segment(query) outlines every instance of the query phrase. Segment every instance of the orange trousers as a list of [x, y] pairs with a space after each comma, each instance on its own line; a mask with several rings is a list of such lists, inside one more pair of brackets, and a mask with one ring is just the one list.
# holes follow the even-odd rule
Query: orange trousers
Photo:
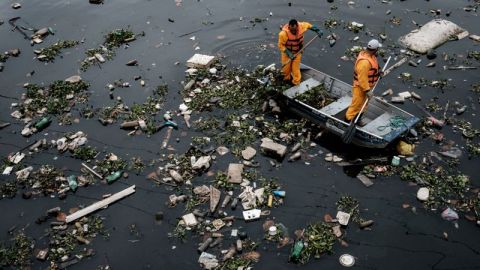
[[[346, 113], [346, 118], [349, 122], [350, 121], [359, 113], [366, 99], [367, 99], [366, 92], [361, 90], [362, 89], [356, 86], [355, 86], [353, 87], [352, 88], [352, 101]], [[367, 108], [367, 106], [366, 106], [363, 111], [365, 112]]]
[[282, 72], [284, 76], [284, 80], [292, 81], [293, 84], [296, 85], [300, 84], [301, 80], [300, 64], [302, 55], [300, 54], [297, 55], [294, 60], [292, 60], [289, 64], [285, 65], [285, 63], [287, 63], [290, 59], [285, 53], [281, 53], [281, 60], [282, 66], [286, 65], [282, 68]]

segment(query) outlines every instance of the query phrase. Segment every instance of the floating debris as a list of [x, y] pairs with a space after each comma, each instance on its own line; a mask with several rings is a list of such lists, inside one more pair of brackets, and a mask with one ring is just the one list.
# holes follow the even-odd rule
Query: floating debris
[[304, 230], [302, 238], [297, 241], [294, 246], [290, 257], [290, 261], [297, 262], [304, 264], [308, 262], [312, 258], [319, 259], [322, 254], [329, 253], [333, 253], [333, 246], [337, 238], [334, 234], [331, 226], [325, 223], [321, 222], [322, 223], [315, 223], [310, 225]]
[[102, 63], [106, 61], [105, 59], [109, 60], [113, 58], [115, 54], [114, 49], [122, 45], [130, 42], [136, 40], [136, 35], [129, 29], [116, 29], [110, 32], [105, 35], [105, 40], [101, 46], [97, 48], [88, 49], [85, 53], [87, 57], [81, 63], [81, 70], [85, 71], [92, 65], [98, 62]]
[[80, 43], [78, 41], [68, 40], [61, 40], [63, 41], [59, 41], [48, 47], [33, 51], [38, 55], [37, 58], [40, 61], [49, 62], [53, 62], [54, 59], [60, 54], [62, 49], [68, 48], [72, 48]]

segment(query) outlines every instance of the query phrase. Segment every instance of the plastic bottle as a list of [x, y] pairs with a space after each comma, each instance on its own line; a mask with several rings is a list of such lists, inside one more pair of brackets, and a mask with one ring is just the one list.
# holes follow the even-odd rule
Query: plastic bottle
[[234, 210], [236, 209], [239, 199], [238, 198], [234, 198], [231, 204], [231, 209]]
[[39, 131], [44, 129], [45, 128], [51, 123], [51, 119], [48, 117], [43, 117], [43, 118], [39, 120], [39, 121], [35, 123], [34, 127]]
[[78, 184], [76, 180], [76, 176], [75, 175], [71, 175], [67, 178], [69, 185], [70, 188], [74, 193], [78, 187]]
[[276, 191], [273, 191], [273, 194], [278, 197], [283, 197], [281, 198], [285, 197], [286, 193], [285, 191], [278, 190], [274, 190]]
[[296, 242], [293, 248], [293, 250], [291, 254], [291, 260], [295, 262], [299, 260], [301, 251], [303, 250], [304, 246], [304, 245], [303, 241], [300, 240]]
[[106, 178], [107, 183], [110, 184], [119, 179], [121, 176], [123, 172], [121, 171], [118, 171], [114, 172], [108, 176]]
[[273, 195], [269, 194], [271, 195], [268, 195], [268, 197], [267, 206], [271, 208], [272, 206], [273, 208]]
[[393, 156], [391, 163], [392, 166], [399, 166], [400, 164], [400, 158], [397, 156]]
[[206, 239], [198, 248], [198, 252], [201, 253], [205, 251], [213, 241], [213, 238], [210, 237]]

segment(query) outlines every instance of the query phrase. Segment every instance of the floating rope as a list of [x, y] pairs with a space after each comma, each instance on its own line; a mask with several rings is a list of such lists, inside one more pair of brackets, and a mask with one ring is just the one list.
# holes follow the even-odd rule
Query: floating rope
[[389, 119], [389, 124], [381, 126], [378, 126], [377, 129], [379, 131], [383, 131], [388, 128], [395, 129], [399, 128], [405, 125], [406, 121], [406, 120], [404, 117], [400, 116], [395, 116]]

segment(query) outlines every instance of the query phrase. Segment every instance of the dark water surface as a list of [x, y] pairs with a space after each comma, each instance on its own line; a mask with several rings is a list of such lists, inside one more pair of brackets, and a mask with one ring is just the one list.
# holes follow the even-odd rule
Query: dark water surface
[[[179, 92], [186, 68], [183, 63], [196, 52], [223, 55], [229, 66], [252, 67], [277, 61], [276, 39], [279, 26], [293, 17], [322, 25], [326, 18], [364, 23], [372, 34], [385, 32], [389, 38], [384, 43], [390, 52], [398, 54], [400, 49], [393, 47], [398, 37], [414, 29], [413, 21], [423, 24], [434, 18], [429, 9], [441, 9], [443, 18], [446, 11], [451, 11], [449, 19], [475, 34], [480, 34], [478, 12], [464, 12], [463, 7], [476, 2], [455, 0], [441, 1], [358, 1], [351, 7], [345, 1], [333, 1], [339, 9], [332, 11], [327, 1], [291, 1], [266, 0], [262, 1], [205, 0], [201, 1], [185, 0], [177, 7], [174, 1], [121, 1], [105, 0], [105, 5], [90, 5], [87, 0], [77, 1], [39, 0], [21, 1], [22, 8], [16, 11], [9, 7], [13, 1], [0, 1], [0, 18], [6, 22], [0, 26], [0, 51], [20, 47], [21, 57], [9, 59], [0, 77], [0, 120], [13, 124], [0, 131], [0, 156], [4, 157], [41, 138], [54, 139], [69, 131], [81, 130], [88, 134], [89, 144], [129, 159], [139, 155], [145, 160], [157, 159], [169, 152], [159, 149], [165, 130], [150, 137], [143, 135], [130, 137], [116, 125], [104, 127], [96, 120], [81, 119], [79, 124], [59, 126], [54, 122], [49, 128], [27, 139], [19, 135], [23, 125], [10, 117], [10, 104], [19, 101], [25, 82], [44, 84], [76, 74], [86, 49], [97, 47], [103, 40], [103, 36], [112, 29], [130, 26], [135, 33], [144, 31], [146, 35], [131, 43], [129, 48], [120, 47], [113, 61], [108, 61], [100, 67], [93, 66], [80, 76], [91, 83], [92, 94], [89, 103], [96, 108], [113, 104], [104, 85], [120, 78], [130, 82], [133, 87], [117, 89], [113, 92], [129, 104], [144, 101], [154, 87], [163, 82], [168, 83], [170, 89], [164, 110], [175, 110], [182, 101]], [[348, 248], [335, 243], [334, 253], [300, 266], [287, 263], [289, 247], [279, 249], [267, 243], [260, 248], [261, 258], [254, 269], [341, 269], [337, 257], [347, 252], [357, 258], [355, 269], [480, 269], [480, 230], [476, 224], [460, 218], [457, 229], [453, 223], [442, 220], [439, 211], [425, 210], [415, 197], [417, 187], [409, 186], [395, 177], [377, 179], [372, 187], [366, 188], [357, 179], [347, 176], [342, 168], [325, 162], [320, 154], [307, 165], [302, 161], [291, 163], [284, 162], [280, 168], [272, 170], [267, 160], [260, 157], [263, 175], [278, 177], [288, 194], [284, 205], [272, 211], [272, 216], [289, 228], [291, 233], [311, 222], [322, 220], [325, 213], [336, 214], [335, 203], [341, 195], [348, 194], [360, 200], [363, 216], [376, 220], [371, 231], [362, 231], [352, 224], [347, 230]], [[5, 241], [11, 237], [6, 231], [14, 226], [25, 227], [27, 234], [35, 238], [38, 246], [45, 246], [44, 231], [49, 224], [36, 225], [33, 221], [48, 209], [57, 206], [67, 209], [92, 203], [104, 194], [117, 192], [132, 184], [137, 185], [137, 193], [99, 212], [112, 236], [107, 240], [98, 237], [91, 243], [97, 255], [76, 265], [71, 269], [94, 269], [99, 265], [109, 264], [113, 269], [198, 269], [196, 245], [200, 240], [194, 237], [184, 244], [166, 236], [176, 224], [176, 218], [182, 214], [182, 206], [170, 210], [164, 205], [172, 191], [153, 184], [144, 177], [153, 168], [147, 168], [141, 176], [130, 172], [130, 177], [108, 186], [102, 184], [80, 189], [63, 201], [46, 196], [24, 201], [19, 194], [15, 199], [0, 199], [0, 240]], [[465, 57], [468, 50], [479, 50], [479, 43], [466, 39], [447, 43], [437, 49], [437, 67], [429, 69], [423, 67], [428, 61], [424, 55], [418, 68], [403, 65], [383, 80], [381, 92], [391, 86], [396, 92], [414, 90], [423, 97], [422, 105], [437, 95], [439, 104], [456, 101], [470, 106], [461, 117], [473, 123], [477, 129], [480, 125], [477, 113], [478, 97], [470, 92], [471, 84], [480, 82], [479, 70], [455, 71], [444, 70], [443, 53]], [[357, 34], [343, 30], [341, 26], [333, 30], [340, 38], [332, 49], [325, 38], [309, 47], [302, 62], [347, 82], [351, 81], [352, 63], [339, 60], [346, 50], [372, 38], [363, 31]], [[11, 30], [8, 19], [20, 15], [24, 21], [37, 28], [51, 26], [57, 33], [33, 48], [40, 48], [62, 39], [85, 39], [85, 43], [66, 51], [53, 63], [45, 64], [34, 59], [33, 49], [20, 33]], [[35, 169], [43, 163], [66, 169], [66, 174], [80, 172], [80, 161], [58, 153], [54, 148], [26, 158], [22, 163], [33, 165]], [[415, 78], [439, 79], [448, 78], [453, 86], [441, 91], [431, 88], [417, 89], [397, 78], [401, 72], [411, 72]], [[313, 151], [358, 153], [363, 156], [380, 153], [344, 147], [336, 138], [327, 138]], [[463, 158], [458, 169], [470, 176], [474, 188], [479, 186], [478, 159]], [[182, 137], [180, 132], [188, 130], [179, 117], [180, 130], [175, 132], [170, 141], [180, 154], [187, 149], [193, 130]], [[261, 221], [247, 224], [237, 220], [234, 225], [244, 227], [253, 239], [261, 240]], [[432, 140], [425, 139], [417, 149], [417, 154], [440, 149]], [[456, 141], [460, 146], [466, 145], [460, 134], [453, 133], [450, 126], [442, 130], [448, 140]], [[214, 162], [212, 170], [224, 170], [234, 156], [228, 155]], [[131, 235], [127, 227], [135, 223], [142, 235], [137, 243], [128, 240], [139, 239]], [[409, 101], [400, 108], [419, 115], [423, 113]], [[143, 88], [133, 82], [134, 75], [142, 75], [148, 85]], [[153, 214], [164, 210], [165, 218], [162, 224], [156, 224]], [[387, 21], [393, 16], [403, 18], [400, 26], [394, 26]], [[136, 67], [124, 66], [130, 59], [137, 59], [140, 65]], [[417, 213], [401, 208], [404, 203], [416, 206]], [[45, 264], [34, 261], [33, 269], [46, 269]], [[260, 23], [250, 23], [255, 18], [269, 19]], [[361, 38], [357, 43], [350, 41], [357, 35]], [[36, 71], [32, 77], [25, 77], [30, 71]], [[386, 149], [379, 154], [392, 155]], [[198, 181], [211, 179], [203, 175]], [[448, 233], [448, 241], [443, 236], [444, 232]], [[391, 9], [392, 15], [384, 15]]]

